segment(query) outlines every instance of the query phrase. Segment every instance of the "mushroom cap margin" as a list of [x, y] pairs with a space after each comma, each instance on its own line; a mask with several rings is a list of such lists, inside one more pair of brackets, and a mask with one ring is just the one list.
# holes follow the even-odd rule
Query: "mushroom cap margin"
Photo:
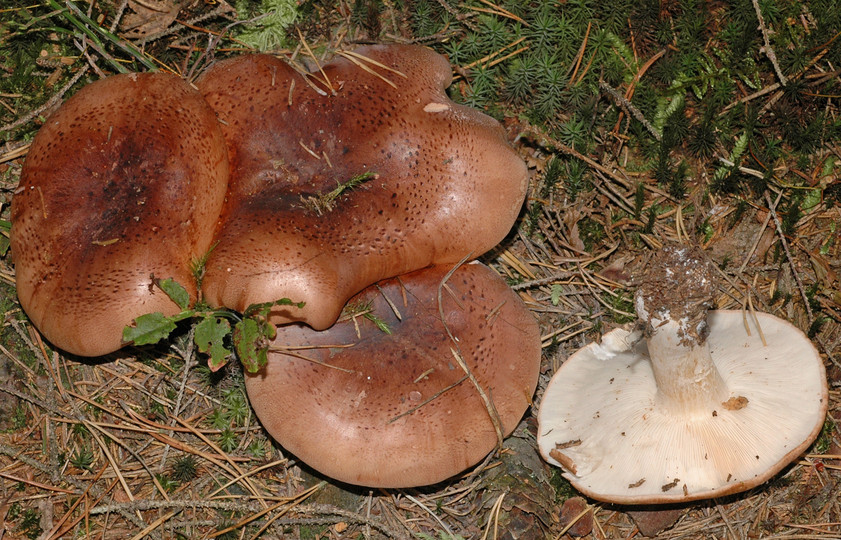
[[[271, 352], [267, 368], [245, 379], [250, 400], [265, 429], [285, 448], [316, 470], [340, 481], [364, 486], [393, 488], [429, 485], [445, 480], [476, 464], [497, 445], [497, 435], [485, 405], [451, 353], [453, 345], [440, 319], [437, 300], [438, 284], [449, 268], [441, 265], [381, 282], [354, 297], [353, 302], [371, 302], [373, 312], [388, 324], [393, 334], [387, 335], [363, 317], [339, 322], [327, 331], [317, 332], [300, 324], [280, 327], [274, 343], [323, 347], [296, 351], [320, 363]], [[441, 295], [448, 327], [457, 339], [465, 363], [494, 404], [501, 420], [503, 436], [511, 433], [529, 406], [537, 382], [541, 352], [538, 323], [517, 295], [489, 267], [476, 263], [460, 266], [446, 283], [456, 299], [445, 288]], [[403, 319], [398, 320], [384, 298], [395, 304]], [[338, 346], [350, 343], [354, 346], [342, 349]]]

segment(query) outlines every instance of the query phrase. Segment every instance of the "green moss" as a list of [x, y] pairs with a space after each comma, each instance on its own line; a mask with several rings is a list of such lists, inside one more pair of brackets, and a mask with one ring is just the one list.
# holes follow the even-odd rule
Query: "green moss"
[[563, 477], [560, 469], [556, 467], [552, 467], [552, 473], [549, 479], [550, 483], [555, 490], [556, 496], [556, 502], [562, 502], [567, 499], [578, 495], [578, 493], [569, 482], [566, 478]]
[[837, 427], [834, 421], [828, 417], [825, 421], [821, 430], [821, 431], [813, 445], [814, 452], [818, 454], [825, 454], [831, 447], [834, 434], [836, 433]]
[[607, 305], [613, 308], [610, 313], [614, 323], [619, 324], [624, 324], [636, 320], [633, 298], [633, 294], [627, 291], [619, 290], [611, 294], [605, 294], [603, 298]]
[[578, 224], [580, 238], [584, 244], [586, 251], [592, 251], [605, 237], [605, 233], [604, 226], [598, 221], [589, 217], [584, 217]]
[[242, 25], [236, 35], [238, 40], [259, 51], [266, 51], [282, 49], [288, 45], [289, 41], [286, 30], [298, 19], [298, 9], [296, 0], [263, 0], [259, 5], [255, 3], [241, 0], [236, 3], [237, 11], [240, 20], [254, 20], [252, 22]]
[[27, 538], [31, 540], [37, 539], [43, 531], [40, 525], [41, 514], [37, 510], [29, 508], [23, 511], [21, 522], [17, 529], [21, 533]]

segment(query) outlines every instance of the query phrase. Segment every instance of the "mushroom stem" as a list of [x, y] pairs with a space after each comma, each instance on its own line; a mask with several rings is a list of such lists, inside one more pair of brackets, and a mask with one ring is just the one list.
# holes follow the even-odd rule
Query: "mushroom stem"
[[663, 321], [658, 324], [654, 318], [651, 331], [647, 333], [647, 346], [657, 388], [656, 400], [658, 404], [674, 414], [684, 414], [691, 418], [697, 415], [707, 418], [729, 398], [729, 391], [713, 362], [707, 340], [697, 340], [687, 337], [680, 323], [670, 320]]
[[708, 333], [707, 312], [714, 302], [715, 280], [714, 270], [699, 249], [680, 246], [665, 246], [655, 257], [647, 272], [646, 278], [638, 290], [635, 301], [636, 312], [642, 322], [657, 389], [656, 402], [672, 414], [681, 414], [693, 419], [698, 415], [707, 418], [728, 399], [728, 390], [712, 359], [707, 338]]

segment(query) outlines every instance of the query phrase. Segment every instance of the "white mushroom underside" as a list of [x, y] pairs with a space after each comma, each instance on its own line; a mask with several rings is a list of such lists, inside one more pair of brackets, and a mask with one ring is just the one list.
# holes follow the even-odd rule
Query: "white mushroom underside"
[[681, 417], [671, 417], [657, 404], [655, 383], [644, 340], [631, 343], [637, 336], [619, 328], [604, 336], [602, 343], [589, 345], [568, 359], [548, 386], [541, 404], [538, 443], [542, 454], [551, 463], [565, 468], [565, 476], [579, 490], [597, 499], [628, 503], [668, 502], [712, 497], [746, 489], [769, 478], [805, 449], [822, 427], [827, 399], [823, 364], [815, 348], [801, 332], [788, 323], [767, 314], [757, 314], [768, 345], [764, 347], [753, 320], [747, 335], [740, 311], [714, 311], [709, 313], [710, 336], [708, 340], [712, 358], [732, 398], [747, 398], [745, 406], [711, 402], [709, 409]]

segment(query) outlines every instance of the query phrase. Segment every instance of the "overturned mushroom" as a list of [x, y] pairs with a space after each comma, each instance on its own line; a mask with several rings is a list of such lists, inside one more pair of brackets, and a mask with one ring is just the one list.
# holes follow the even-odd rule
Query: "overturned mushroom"
[[712, 303], [715, 276], [699, 249], [667, 247], [655, 256], [651, 271], [636, 294], [636, 308], [644, 329], [642, 334], [619, 329], [604, 335], [601, 343], [589, 345], [566, 360], [548, 385], [540, 407], [538, 443], [543, 458], [565, 470], [564, 476], [580, 491], [602, 501], [629, 504], [678, 502], [715, 497], [747, 490], [769, 479], [808, 447], [822, 428], [828, 402], [828, 391], [821, 357], [805, 335], [792, 325], [768, 314], [757, 314], [755, 319], [738, 311], [707, 311]]
[[222, 207], [229, 172], [225, 143], [214, 114], [197, 91], [175, 75], [149, 73], [113, 76], [86, 86], [52, 114], [33, 140], [12, 205], [11, 247], [16, 269], [17, 289], [22, 307], [39, 330], [55, 345], [76, 355], [97, 356], [120, 348], [122, 329], [138, 316], [150, 312], [176, 313], [180, 308], [166, 295], [152, 286], [152, 277], [173, 278], [186, 287], [195, 300], [196, 290], [189, 263], [211, 248], [213, 228]]
[[[484, 265], [475, 263], [459, 267], [444, 284], [448, 267], [436, 266], [379, 283], [354, 297], [349, 304], [349, 318], [320, 333], [300, 324], [280, 327], [267, 367], [255, 375], [246, 375], [246, 387], [253, 406], [265, 428], [285, 448], [322, 473], [348, 483], [380, 487], [410, 487], [440, 482], [477, 463], [513, 430], [528, 407], [537, 382], [540, 360], [540, 340], [536, 320], [500, 277]], [[358, 312], [362, 309], [380, 324], [376, 324]]]
[[222, 61], [210, 68], [196, 84], [217, 112], [229, 146], [232, 175], [228, 199], [217, 233], [218, 244], [209, 257], [203, 284], [207, 302], [241, 311], [251, 304], [286, 297], [307, 303], [303, 310], [274, 311], [272, 322], [302, 321], [320, 330], [334, 323], [346, 301], [369, 284], [436, 263], [453, 263], [469, 255], [477, 257], [497, 244], [512, 226], [525, 196], [527, 167], [507, 143], [500, 125], [488, 116], [448, 100], [445, 90], [451, 80], [451, 70], [445, 58], [424, 47], [392, 45], [364, 47], [341, 55], [312, 73], [298, 73], [287, 63], [269, 55], [248, 55]]

